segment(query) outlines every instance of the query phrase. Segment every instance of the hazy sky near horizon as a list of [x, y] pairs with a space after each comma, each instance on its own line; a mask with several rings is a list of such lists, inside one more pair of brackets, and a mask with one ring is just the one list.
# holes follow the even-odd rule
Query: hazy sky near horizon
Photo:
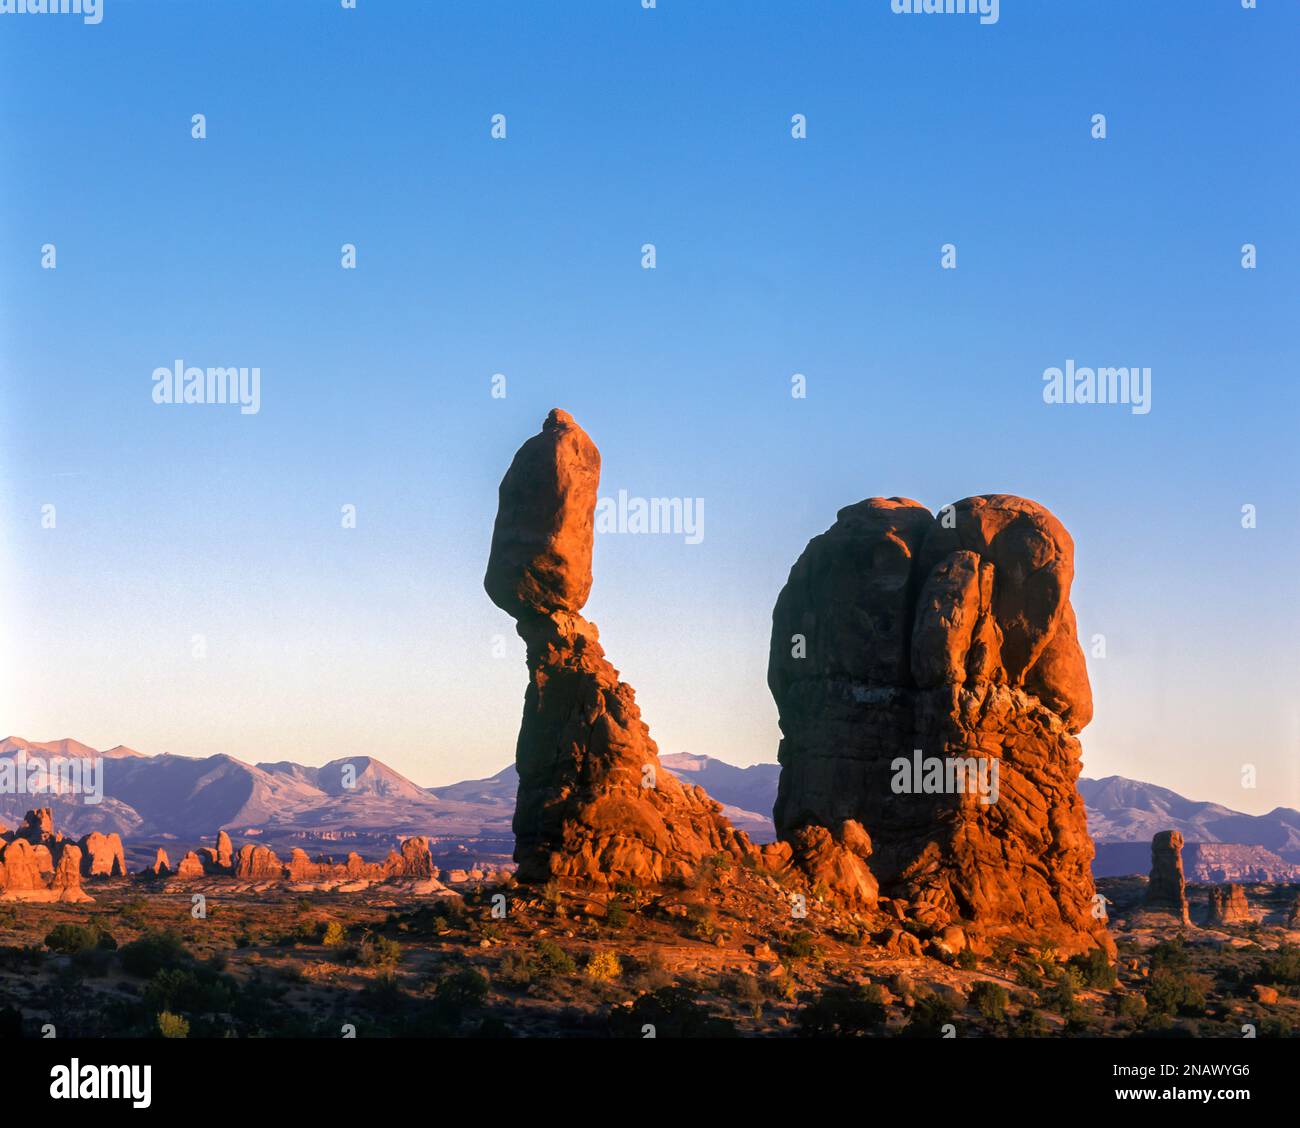
[[[709, 754], [742, 764], [775, 759], [779, 733], [765, 675], [772, 603], [805, 543], [861, 497], [900, 494], [937, 507], [977, 492], [1021, 493], [1051, 507], [1075, 537], [1080, 637], [1106, 636], [1106, 657], [1090, 659], [1097, 718], [1083, 734], [1085, 775], [1125, 774], [1252, 813], [1300, 803], [1300, 536], [1296, 529], [1300, 135], [1293, 81], [1300, 39], [1294, 5], [1003, 1], [997, 25], [962, 16], [894, 16], [888, 3], [554, 3], [237, 2], [211, 5], [109, 0], [97, 27], [70, 17], [0, 16], [0, 630], [0, 732], [183, 754], [318, 763], [365, 752], [427, 786], [494, 773], [512, 758], [526, 680], [522, 644], [481, 588], [501, 474], [553, 405], [570, 410], [603, 451], [603, 494], [704, 498], [704, 537], [601, 535], [587, 614], [639, 701], [662, 752]], [[1043, 403], [1043, 370], [1067, 363], [1151, 367], [1151, 410]], [[261, 368], [261, 410], [154, 404], [152, 372], [175, 363]], [[942, 244], [957, 245], [958, 269], [940, 270]], [[1258, 270], [1240, 268], [1245, 242], [1258, 245]], [[342, 244], [357, 245], [357, 270], [340, 269]], [[1091, 139], [1092, 114], [1107, 114], [1107, 139]], [[40, 269], [43, 244], [57, 246], [57, 270]], [[791, 398], [791, 374], [807, 376], [807, 399]], [[656, 244], [657, 269], [642, 270], [642, 244]], [[206, 114], [207, 139], [190, 138], [194, 113]], [[807, 115], [807, 139], [790, 137], [794, 113]]]

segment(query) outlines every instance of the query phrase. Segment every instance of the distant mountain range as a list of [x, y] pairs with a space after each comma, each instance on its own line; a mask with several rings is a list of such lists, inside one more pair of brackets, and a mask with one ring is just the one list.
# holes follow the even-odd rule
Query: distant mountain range
[[[445, 843], [469, 843], [482, 854], [508, 854], [516, 787], [513, 763], [489, 778], [424, 789], [371, 756], [343, 757], [316, 768], [285, 761], [251, 764], [222, 753], [202, 759], [171, 755], [146, 756], [122, 745], [102, 752], [73, 740], [38, 743], [11, 736], [0, 742], [0, 782], [4, 783], [3, 761], [103, 758], [103, 802], [93, 806], [72, 795], [0, 794], [0, 822], [13, 826], [34, 806], [54, 807], [56, 824], [75, 837], [98, 829], [144, 845], [172, 840], [185, 844], [209, 840], [222, 828], [238, 838], [252, 836], [273, 845], [345, 842], [364, 853], [405, 835], [423, 834]], [[1300, 880], [1300, 811], [1282, 807], [1255, 817], [1216, 804], [1190, 801], [1165, 788], [1116, 776], [1079, 782], [1097, 852], [1096, 875], [1147, 872], [1150, 839], [1158, 830], [1179, 829], [1189, 844], [1221, 844], [1217, 849], [1188, 849], [1185, 861], [1191, 880]], [[771, 817], [780, 768], [772, 762], [741, 768], [708, 756], [669, 753], [660, 759], [681, 780], [697, 784], [723, 805], [731, 822], [761, 843], [775, 838]]]

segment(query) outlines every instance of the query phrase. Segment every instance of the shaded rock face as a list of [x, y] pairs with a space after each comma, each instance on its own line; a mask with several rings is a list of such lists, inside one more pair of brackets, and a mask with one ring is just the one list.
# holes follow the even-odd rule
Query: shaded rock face
[[1144, 903], [1152, 910], [1172, 912], [1184, 923], [1190, 923], [1188, 908], [1185, 892], [1185, 879], [1182, 859], [1183, 837], [1178, 830], [1158, 832], [1152, 839], [1151, 852], [1152, 866]]
[[1238, 884], [1226, 884], [1210, 887], [1208, 894], [1208, 908], [1207, 923], [1213, 925], [1249, 923], [1254, 920], [1243, 887]]
[[1286, 920], [1286, 925], [1288, 929], [1300, 929], [1300, 897], [1299, 895], [1290, 907]]
[[529, 883], [563, 878], [602, 886], [621, 880], [655, 883], [691, 875], [703, 857], [723, 851], [740, 857], [756, 854], [746, 837], [730, 827], [719, 806], [697, 787], [682, 784], [659, 764], [657, 747], [640, 715], [632, 688], [619, 680], [618, 672], [605, 658], [595, 626], [580, 615], [592, 585], [591, 564], [600, 462], [597, 446], [565, 411], [552, 410], [540, 432], [521, 447], [501, 483], [485, 588], [492, 601], [512, 616], [526, 645], [529, 678], [516, 754], [520, 788], [513, 822], [518, 879]]
[[847, 822], [870, 835], [869, 855], [842, 846], [867, 865], [885, 894], [905, 901], [935, 929], [961, 918], [985, 933], [1051, 940], [1064, 950], [1114, 946], [1093, 909], [1092, 846], [1076, 784], [1081, 750], [1075, 735], [1092, 718], [1091, 692], [1069, 596], [1073, 575], [1073, 542], [1062, 525], [1040, 504], [1004, 494], [965, 499], [934, 514], [906, 498], [873, 498], [845, 508], [829, 531], [813, 539], [795, 564], [774, 608], [768, 680], [780, 714], [782, 770], [774, 813], [778, 835], [796, 848], [809, 827], [825, 828], [838, 841]]

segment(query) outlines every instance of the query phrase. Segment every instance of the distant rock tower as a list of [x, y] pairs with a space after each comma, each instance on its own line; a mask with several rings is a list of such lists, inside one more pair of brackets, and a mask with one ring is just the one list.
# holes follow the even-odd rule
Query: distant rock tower
[[484, 584], [489, 597], [516, 620], [517, 631], [526, 644], [529, 678], [516, 753], [520, 787], [513, 822], [518, 878], [529, 883], [558, 879], [604, 886], [621, 879], [652, 883], [691, 875], [703, 857], [723, 852], [742, 857], [756, 855], [744, 834], [734, 830], [702, 788], [681, 783], [660, 765], [657, 748], [640, 716], [632, 688], [621, 681], [599, 645], [597, 628], [580, 615], [593, 583], [591, 568], [600, 462], [597, 446], [567, 412], [557, 409], [549, 414], [540, 433], [523, 443], [501, 483], [498, 510]]
[[1191, 924], [1185, 892], [1185, 879], [1181, 853], [1184, 843], [1183, 837], [1177, 829], [1158, 832], [1152, 839], [1151, 850], [1152, 866], [1145, 898], [1145, 905], [1152, 910], [1172, 913], [1180, 919], [1183, 924]]
[[1243, 887], [1239, 884], [1230, 883], [1211, 887], [1208, 894], [1208, 910], [1207, 923], [1213, 925], [1251, 923], [1254, 919]]

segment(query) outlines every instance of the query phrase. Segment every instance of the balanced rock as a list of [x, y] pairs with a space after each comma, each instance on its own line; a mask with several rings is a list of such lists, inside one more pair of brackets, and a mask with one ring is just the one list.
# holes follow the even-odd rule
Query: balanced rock
[[125, 876], [127, 871], [123, 846], [119, 835], [115, 832], [104, 834], [98, 831], [93, 831], [80, 839], [78, 844], [82, 853], [84, 874], [88, 876]]
[[520, 783], [513, 823], [519, 880], [532, 883], [561, 878], [605, 887], [619, 880], [653, 883], [690, 876], [705, 856], [725, 852], [739, 857], [757, 854], [744, 835], [735, 831], [721, 814], [721, 807], [697, 787], [682, 784], [659, 764], [658, 751], [636, 705], [634, 693], [604, 656], [595, 626], [579, 614], [589, 594], [600, 459], [596, 445], [567, 412], [557, 409], [550, 412], [541, 431], [522, 445], [502, 481], [484, 588], [492, 600], [515, 619], [517, 631], [526, 644], [529, 678], [516, 754]]
[[1152, 840], [1151, 851], [1152, 866], [1145, 896], [1145, 904], [1150, 909], [1173, 913], [1185, 924], [1189, 924], [1190, 920], [1185, 892], [1185, 879], [1181, 853], [1184, 842], [1183, 836], [1175, 829], [1156, 833]]
[[1207, 923], [1214, 925], [1249, 923], [1254, 920], [1243, 887], [1237, 883], [1211, 886], [1208, 892], [1208, 908]]
[[[1050, 939], [1062, 952], [1114, 947], [1103, 920], [1094, 915], [1093, 851], [1077, 786], [1081, 748], [1075, 734], [1092, 718], [1091, 692], [1070, 601], [1074, 546], [1065, 528], [1044, 507], [1019, 497], [992, 495], [965, 499], [934, 514], [908, 498], [872, 498], [842, 509], [830, 530], [812, 540], [796, 563], [774, 607], [768, 681], [779, 710], [781, 771], [774, 817], [779, 837], [792, 845], [797, 864], [808, 869], [809, 828], [823, 828], [845, 856], [836, 864], [844, 876], [830, 891], [862, 898], [860, 868], [866, 865], [884, 893], [910, 903], [914, 918], [935, 931], [960, 920], [972, 923], [974, 934]], [[826, 836], [818, 835], [819, 867], [825, 873]]]

